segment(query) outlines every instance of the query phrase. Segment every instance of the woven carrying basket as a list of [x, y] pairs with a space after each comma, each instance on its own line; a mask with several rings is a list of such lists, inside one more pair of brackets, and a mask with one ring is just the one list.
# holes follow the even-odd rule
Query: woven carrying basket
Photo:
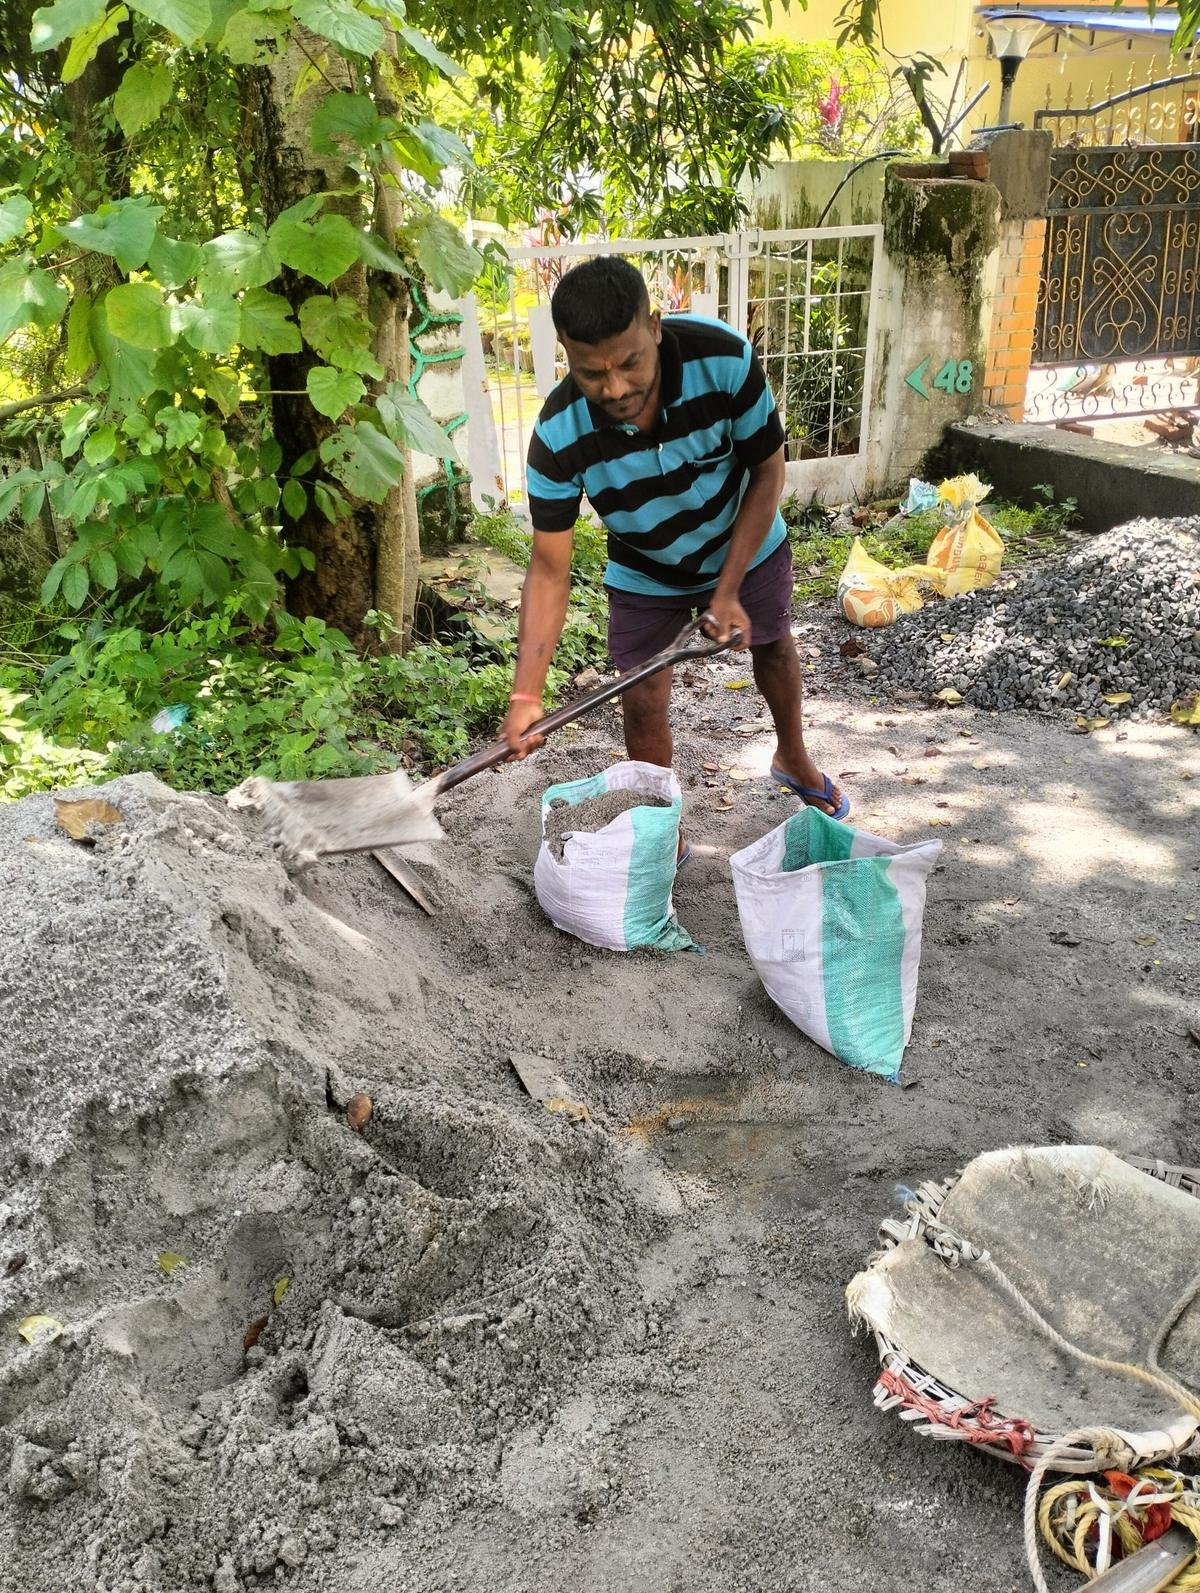
[[[895, 1410], [917, 1433], [934, 1439], [970, 1443], [1031, 1470], [1062, 1434], [1038, 1431], [1021, 1418], [1001, 1413], [991, 1401], [972, 1402], [928, 1373], [878, 1329], [873, 1328], [882, 1371], [873, 1391], [874, 1405], [881, 1411]], [[942, 1182], [924, 1181], [906, 1203], [905, 1217], [884, 1219], [878, 1233], [885, 1253], [906, 1240], [925, 1238], [930, 1222], [938, 1217], [945, 1199], [959, 1181], [958, 1173]], [[1123, 1156], [1124, 1162], [1173, 1188], [1200, 1199], [1200, 1168], [1169, 1164], [1162, 1161]], [[1091, 1447], [1081, 1446], [1061, 1452], [1054, 1464], [1055, 1471], [1085, 1473], [1097, 1470], [1097, 1458]], [[1200, 1435], [1181, 1454], [1200, 1455]]]

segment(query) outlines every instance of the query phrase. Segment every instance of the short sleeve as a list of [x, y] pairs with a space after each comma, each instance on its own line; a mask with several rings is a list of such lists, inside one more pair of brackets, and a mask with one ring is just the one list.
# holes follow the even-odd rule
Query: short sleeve
[[553, 452], [544, 440], [536, 424], [529, 443], [527, 466], [527, 491], [532, 524], [535, 531], [568, 531], [574, 526], [579, 514], [582, 496], [582, 488], [578, 478], [568, 476]]
[[744, 372], [739, 390], [731, 395], [731, 428], [734, 450], [742, 463], [748, 468], [754, 468], [775, 453], [784, 443], [784, 434], [774, 399], [760, 363], [748, 342], [745, 349]]

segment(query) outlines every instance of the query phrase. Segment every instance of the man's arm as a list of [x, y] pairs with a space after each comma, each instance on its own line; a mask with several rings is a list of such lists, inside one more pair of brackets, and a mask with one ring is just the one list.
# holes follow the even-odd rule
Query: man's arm
[[750, 479], [735, 521], [730, 544], [717, 586], [707, 610], [714, 624], [706, 628], [721, 642], [735, 629], [742, 631], [743, 646], [752, 642], [750, 622], [738, 599], [738, 592], [745, 574], [771, 528], [783, 491], [785, 475], [783, 446], [749, 471]]
[[511, 702], [500, 734], [520, 759], [542, 744], [543, 737], [524, 737], [525, 730], [543, 716], [542, 701], [548, 669], [564, 625], [569, 600], [573, 535], [573, 529], [565, 531], [534, 531], [529, 569], [522, 590], [518, 634], [518, 653]]

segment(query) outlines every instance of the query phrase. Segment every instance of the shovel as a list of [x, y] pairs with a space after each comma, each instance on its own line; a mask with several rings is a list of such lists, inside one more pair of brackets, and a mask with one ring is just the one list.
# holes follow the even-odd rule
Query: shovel
[[[416, 787], [402, 771], [320, 781], [275, 783], [255, 776], [228, 793], [226, 801], [232, 808], [261, 812], [286, 864], [300, 868], [325, 855], [401, 847], [440, 838], [442, 833], [432, 811], [439, 798], [458, 785], [514, 756], [507, 742], [498, 741]], [[740, 644], [742, 634], [735, 630], [726, 642], [718, 642], [703, 633], [702, 620], [689, 623], [666, 649], [607, 684], [554, 711], [530, 727], [526, 734], [547, 735], [578, 719], [664, 669], [686, 660], [716, 656]]]

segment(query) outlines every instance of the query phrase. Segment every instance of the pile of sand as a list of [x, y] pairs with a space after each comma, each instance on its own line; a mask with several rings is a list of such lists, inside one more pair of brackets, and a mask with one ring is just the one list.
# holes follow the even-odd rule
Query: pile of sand
[[[124, 818], [89, 848], [58, 831], [49, 797], [0, 807], [0, 887], [7, 928], [0, 946], [0, 1162], [7, 1170], [0, 1209], [0, 1548], [0, 1588], [232, 1592], [288, 1579], [331, 1587], [322, 1558], [367, 1550], [432, 1487], [453, 1507], [496, 1497], [505, 1436], [545, 1425], [571, 1383], [572, 1369], [636, 1311], [632, 1258], [658, 1219], [626, 1183], [609, 1135], [549, 1114], [522, 1095], [506, 1056], [536, 1046], [526, 988], [506, 990], [505, 950], [489, 942], [479, 878], [460, 935], [421, 916], [368, 858], [341, 859], [292, 882], [246, 820], [140, 775], [104, 788]], [[35, 1312], [61, 1321], [61, 1336], [27, 1346], [17, 1326]], [[375, 1108], [361, 1135], [347, 1127], [343, 1106], [362, 1090]], [[441, 880], [451, 897], [469, 882]]]

